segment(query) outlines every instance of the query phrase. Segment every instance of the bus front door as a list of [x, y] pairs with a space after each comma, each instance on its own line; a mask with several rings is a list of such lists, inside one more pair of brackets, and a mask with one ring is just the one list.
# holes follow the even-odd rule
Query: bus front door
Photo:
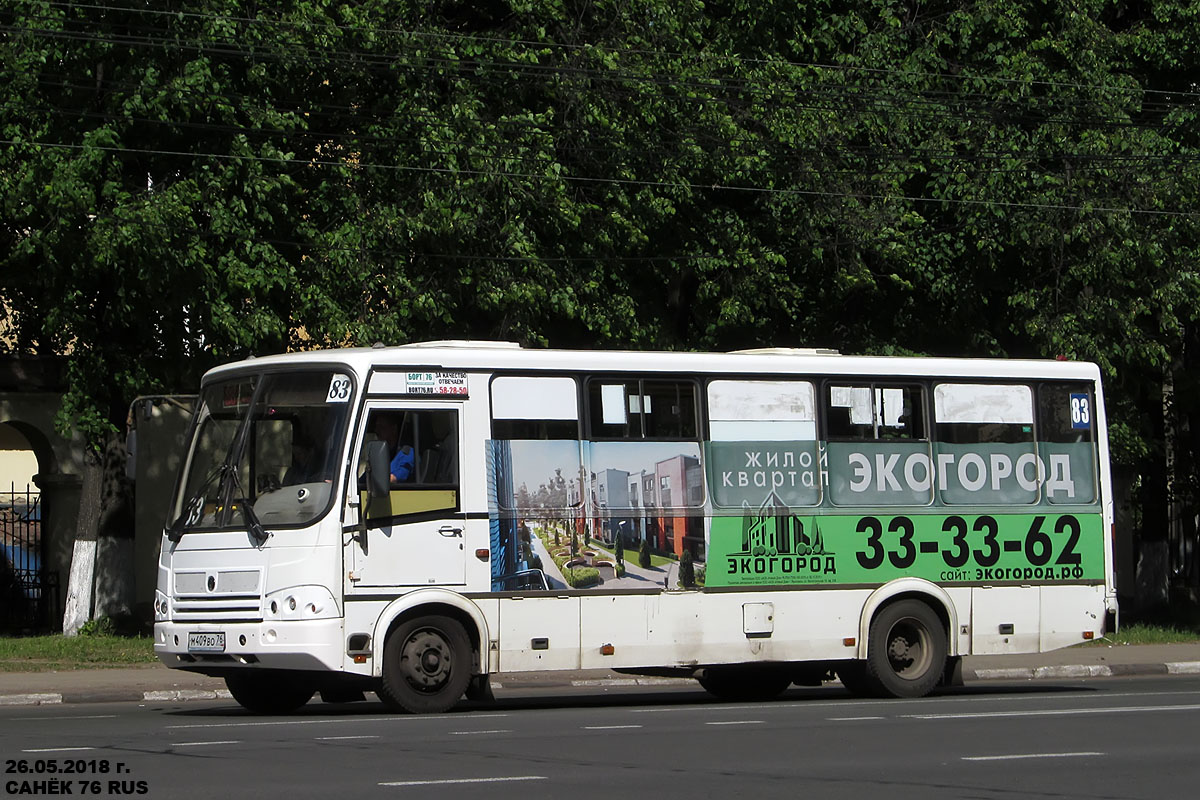
[[[350, 544], [351, 584], [354, 588], [427, 586], [432, 585], [456, 586], [465, 584], [464, 516], [461, 508], [459, 443], [461, 439], [461, 403], [386, 403], [369, 403], [360, 442], [359, 463], [359, 532]], [[390, 465], [387, 495], [371, 497], [365, 481], [367, 441], [385, 441]]]

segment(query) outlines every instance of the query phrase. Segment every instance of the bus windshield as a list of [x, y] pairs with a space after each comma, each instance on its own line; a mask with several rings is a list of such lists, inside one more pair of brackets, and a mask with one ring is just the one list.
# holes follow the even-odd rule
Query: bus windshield
[[187, 461], [172, 508], [170, 531], [177, 536], [184, 531], [243, 529], [260, 525], [269, 528], [307, 525], [324, 514], [329, 507], [348, 418], [351, 381], [348, 376], [327, 370], [281, 374], [247, 374], [207, 385], [202, 392], [191, 430]]

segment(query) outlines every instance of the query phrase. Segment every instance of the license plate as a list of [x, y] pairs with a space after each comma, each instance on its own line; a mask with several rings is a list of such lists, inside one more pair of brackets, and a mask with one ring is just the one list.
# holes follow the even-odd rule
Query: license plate
[[190, 632], [188, 635], [188, 648], [189, 652], [224, 652], [225, 648], [225, 636], [224, 632]]

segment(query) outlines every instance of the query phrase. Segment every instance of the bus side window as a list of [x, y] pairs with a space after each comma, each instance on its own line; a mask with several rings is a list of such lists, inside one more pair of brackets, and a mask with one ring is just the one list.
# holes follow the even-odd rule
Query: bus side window
[[607, 379], [594, 379], [588, 385], [589, 439], [654, 440], [693, 440], [699, 437], [696, 394], [698, 385], [692, 380], [631, 380], [618, 382]]
[[860, 385], [830, 385], [826, 396], [825, 415], [826, 436], [830, 439], [884, 440], [920, 441], [928, 438], [926, 431], [924, 393], [922, 387], [913, 385], [864, 384]]
[[426, 413], [423, 421], [427, 427], [421, 448], [417, 453], [418, 482], [424, 484], [457, 484], [458, 474], [458, 444], [456, 415], [451, 411], [432, 411]]
[[854, 431], [851, 421], [851, 408], [842, 406], [832, 406], [827, 409], [826, 418], [827, 436], [831, 438], [853, 437]]
[[492, 437], [497, 440], [579, 440], [579, 434], [577, 386], [573, 378], [558, 376], [530, 377], [524, 376], [502, 376], [494, 378], [491, 386], [492, 400]]
[[946, 505], [1026, 505], [1038, 502], [1040, 495], [1038, 468], [1027, 459], [1036, 455], [1033, 427], [1034, 418], [1032, 389], [1027, 384], [939, 383], [934, 388], [934, 414], [937, 436], [935, 450], [939, 466], [938, 495]]
[[1087, 386], [1076, 384], [1043, 384], [1038, 391], [1038, 440], [1042, 442], [1061, 443], [1080, 443], [1091, 442], [1094, 427], [1093, 410], [1093, 399]]
[[1039, 454], [1045, 464], [1065, 461], [1069, 464], [1070, 491], [1063, 491], [1057, 483], [1054, 488], [1059, 490], [1046, 492], [1046, 500], [1052, 504], [1093, 503], [1097, 498], [1097, 457], [1094, 433], [1096, 427], [1094, 397], [1089, 386], [1081, 383], [1045, 383], [1038, 387], [1037, 437]]
[[364, 431], [359, 466], [359, 490], [365, 492], [364, 484], [366, 443], [373, 440], [383, 440], [388, 448], [390, 496], [371, 501], [369, 516], [375, 519], [446, 510], [456, 510], [458, 506], [459, 462], [458, 419], [456, 410], [446, 409], [375, 409], [371, 413]]
[[935, 416], [938, 442], [957, 444], [1016, 443], [1032, 442], [1034, 438], [1032, 400], [1030, 387], [1021, 385], [949, 384], [938, 384], [935, 390]]

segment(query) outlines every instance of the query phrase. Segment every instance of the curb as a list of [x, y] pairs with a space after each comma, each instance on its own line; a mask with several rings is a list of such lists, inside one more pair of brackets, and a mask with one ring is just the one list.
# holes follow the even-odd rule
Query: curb
[[232, 699], [232, 696], [228, 690], [160, 690], [144, 692], [141, 700], [148, 702], [172, 702], [198, 700]]
[[1185, 675], [1200, 674], [1200, 662], [1174, 662], [1154, 664], [1104, 665], [1072, 665], [1014, 668], [977, 669], [972, 672], [976, 680], [1060, 679], [1068, 678], [1113, 677], [1140, 675]]
[[25, 694], [0, 695], [0, 706], [39, 705], [61, 704], [63, 701], [63, 695], [55, 693], [29, 693]]
[[630, 678], [575, 680], [570, 681], [571, 687], [621, 687], [644, 686], [696, 686], [694, 678], [644, 678], [630, 677]]
[[[1147, 664], [1107, 665], [1073, 665], [967, 670], [964, 679], [976, 681], [1066, 679], [1098, 677], [1116, 677], [1140, 675], [1200, 675], [1200, 661]], [[172, 689], [143, 691], [101, 691], [74, 693], [29, 693], [0, 695], [0, 706], [33, 706], [96, 702], [184, 702], [200, 700], [232, 700], [231, 694], [225, 689]], [[506, 685], [496, 682], [491, 683], [493, 689], [510, 690], [535, 687], [548, 688], [608, 688], [662, 686], [696, 686], [692, 678], [630, 678], [617, 678], [527, 682], [518, 680]]]
[[165, 690], [143, 691], [97, 690], [92, 692], [68, 693], [32, 693], [0, 695], [0, 706], [30, 706], [112, 702], [178, 702], [198, 700], [230, 700], [233, 696], [226, 690]]

